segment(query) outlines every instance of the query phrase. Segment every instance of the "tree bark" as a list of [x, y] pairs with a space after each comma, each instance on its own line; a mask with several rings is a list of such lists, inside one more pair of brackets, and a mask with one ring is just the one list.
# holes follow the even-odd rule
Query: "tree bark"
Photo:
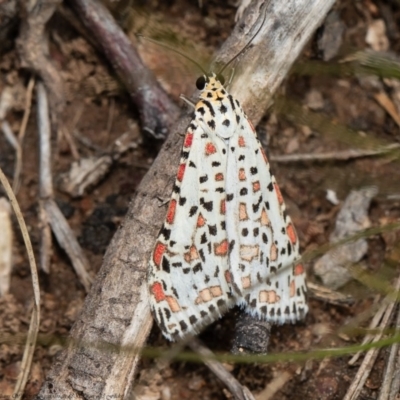
[[[165, 216], [167, 207], [162, 204], [170, 195], [179, 159], [179, 153], [189, 118], [186, 114], [172, 127], [171, 132], [156, 160], [142, 181], [125, 219], [109, 246], [100, 271], [86, 300], [82, 311], [71, 331], [69, 344], [57, 358], [42, 387], [37, 399], [61, 398], [76, 399], [86, 399], [127, 398], [132, 387], [139, 358], [137, 354], [127, 351], [122, 346], [139, 349], [144, 346], [152, 325], [152, 319], [149, 308], [146, 279], [147, 263], [157, 233]], [[239, 59], [240, 74], [236, 73], [229, 90], [242, 104], [255, 126], [271, 103], [271, 97], [287, 74], [289, 69], [313, 33], [323, 21], [335, 0], [259, 0], [252, 3], [216, 56], [217, 60], [226, 62], [241, 50], [260, 26], [266, 6], [266, 22], [250, 47]]]

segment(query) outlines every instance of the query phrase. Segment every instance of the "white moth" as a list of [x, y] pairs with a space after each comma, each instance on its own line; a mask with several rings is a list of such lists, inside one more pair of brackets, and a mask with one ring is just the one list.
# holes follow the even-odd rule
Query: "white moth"
[[201, 329], [222, 316], [226, 311], [236, 305], [240, 305], [250, 314], [264, 320], [279, 324], [300, 320], [307, 314], [305, 275], [304, 267], [296, 262], [299, 258], [299, 242], [293, 225], [285, 210], [285, 205], [276, 181], [270, 170], [267, 158], [257, 138], [255, 130], [237, 100], [226, 92], [222, 75], [208, 74], [198, 79], [197, 86], [200, 91], [199, 100], [195, 106], [194, 118], [187, 129], [176, 179], [166, 218], [158, 236], [149, 264], [148, 281], [153, 315], [165, 337], [172, 341], [200, 333]]

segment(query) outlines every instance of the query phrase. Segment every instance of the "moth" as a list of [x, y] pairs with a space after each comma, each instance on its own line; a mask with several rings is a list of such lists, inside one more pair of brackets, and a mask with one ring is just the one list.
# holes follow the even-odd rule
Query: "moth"
[[206, 73], [197, 80], [196, 85], [200, 92], [192, 120], [187, 128], [177, 174], [165, 220], [160, 230], [149, 262], [148, 281], [152, 314], [166, 338], [173, 341], [195, 335], [234, 306], [238, 305], [255, 317], [278, 324], [300, 321], [307, 314], [305, 271], [299, 260], [299, 241], [293, 224], [286, 212], [283, 198], [275, 179], [271, 172], [268, 159], [256, 135], [256, 131], [237, 100], [224, 88], [224, 79], [221, 73]]

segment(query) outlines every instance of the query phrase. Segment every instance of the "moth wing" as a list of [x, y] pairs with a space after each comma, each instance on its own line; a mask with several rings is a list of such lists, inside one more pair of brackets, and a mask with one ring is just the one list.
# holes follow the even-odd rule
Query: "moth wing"
[[150, 290], [150, 298], [153, 314], [166, 338], [174, 340], [199, 333], [202, 328], [222, 316], [223, 312], [234, 305], [230, 287], [227, 281], [230, 277], [228, 269], [228, 244], [225, 226], [225, 186], [226, 156], [225, 143], [219, 138], [211, 138], [193, 120], [186, 135], [176, 179], [166, 218], [158, 236], [149, 264], [148, 282]]
[[244, 113], [237, 134], [230, 139], [227, 167], [227, 201], [226, 212], [228, 237], [230, 241], [230, 253], [229, 257], [233, 291], [239, 305], [244, 306], [247, 312], [259, 318], [280, 324], [302, 319], [308, 310], [305, 297], [306, 289], [304, 268], [296, 262], [299, 258], [299, 243], [293, 223], [285, 211], [285, 205], [278, 186], [271, 172], [267, 158], [258, 140], [253, 126]]

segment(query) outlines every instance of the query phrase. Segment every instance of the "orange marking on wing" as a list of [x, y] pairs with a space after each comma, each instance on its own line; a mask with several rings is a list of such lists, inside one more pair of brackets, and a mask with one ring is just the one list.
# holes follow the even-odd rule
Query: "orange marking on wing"
[[242, 286], [243, 289], [247, 289], [251, 287], [251, 281], [250, 274], [249, 276], [243, 277], [241, 278]]
[[231, 283], [232, 279], [232, 275], [229, 271], [225, 271], [225, 279], [227, 283]]
[[246, 220], [248, 220], [248, 217], [246, 205], [245, 203], [240, 203], [239, 206], [239, 218], [241, 221]]
[[253, 183], [253, 191], [254, 193], [260, 190], [260, 182], [258, 181], [254, 182]]
[[195, 305], [200, 304], [208, 302], [212, 300], [213, 298], [222, 296], [222, 290], [221, 286], [212, 286], [204, 289], [199, 292], [199, 296], [195, 299]]
[[218, 181], [223, 181], [224, 179], [224, 175], [221, 173], [217, 173], [215, 176], [215, 180]]
[[263, 209], [262, 212], [260, 221], [262, 226], [268, 226], [270, 224], [270, 220], [267, 213], [265, 209]]
[[270, 257], [271, 261], [276, 261], [278, 257], [278, 251], [277, 246], [273, 243], [271, 246], [270, 253]]
[[214, 286], [210, 287], [210, 289], [211, 293], [214, 298], [217, 297], [223, 296], [222, 295], [222, 290], [221, 286]]
[[184, 258], [187, 263], [191, 263], [190, 262], [199, 258], [199, 255], [195, 246], [193, 244], [190, 248], [189, 252], [188, 252], [184, 254]]
[[224, 256], [227, 254], [228, 250], [228, 242], [226, 239], [222, 241], [222, 242], [218, 244], [219, 243], [214, 244], [214, 254], [217, 256]]
[[205, 221], [206, 222], [204, 217], [203, 217], [201, 213], [198, 216], [197, 223], [197, 227], [201, 227], [205, 225]]
[[191, 147], [193, 142], [193, 133], [187, 133], [185, 139], [184, 143], [184, 147]]
[[166, 218], [166, 220], [168, 223], [169, 224], [173, 224], [175, 215], [176, 207], [177, 203], [174, 199], [170, 201], [168, 210]]
[[286, 230], [290, 240], [292, 244], [295, 244], [297, 241], [297, 235], [294, 227], [293, 224], [290, 223], [287, 227]]
[[244, 169], [242, 167], [239, 171], [239, 180], [241, 181], [245, 181], [246, 179], [246, 174]]
[[271, 291], [261, 290], [259, 294], [259, 302], [262, 303], [266, 303], [273, 304], [279, 302], [281, 298], [279, 297], [281, 296], [277, 295], [276, 291], [272, 290]]
[[195, 304], [200, 304], [212, 300], [212, 296], [210, 291], [207, 287], [206, 289], [204, 289], [199, 292], [199, 296], [195, 299]]
[[239, 136], [238, 141], [239, 148], [240, 147], [245, 147], [246, 145], [245, 140], [243, 136]]
[[278, 201], [280, 205], [282, 205], [284, 201], [281, 192], [277, 183], [274, 183], [274, 188], [277, 195]]
[[302, 264], [298, 264], [294, 267], [293, 272], [294, 276], [298, 276], [304, 274], [305, 272], [304, 266]]
[[225, 200], [221, 200], [220, 207], [220, 212], [223, 216], [226, 212], [226, 204]]
[[181, 182], [183, 179], [183, 177], [185, 172], [186, 164], [184, 163], [182, 164], [180, 164], [177, 175], [177, 180]]
[[153, 254], [153, 260], [156, 266], [159, 267], [160, 267], [161, 261], [164, 253], [166, 249], [166, 245], [160, 242], [157, 242]]
[[259, 254], [259, 245], [240, 245], [240, 258], [245, 261], [251, 262], [254, 259], [258, 258]]
[[296, 294], [296, 287], [295, 282], [293, 279], [290, 283], [290, 297], [294, 297]]
[[181, 309], [180, 305], [179, 304], [175, 298], [171, 296], [166, 296], [166, 298], [165, 298], [168, 303], [170, 310], [175, 313], [175, 312], [179, 312]]
[[216, 149], [214, 145], [210, 142], [206, 144], [205, 148], [205, 152], [206, 156], [208, 156], [216, 153]]
[[191, 246], [190, 251], [191, 260], [195, 260], [199, 258], [199, 255], [195, 246]]
[[151, 286], [150, 290], [152, 294], [155, 298], [156, 302], [159, 302], [165, 300], [165, 295], [162, 284], [160, 282], [156, 282]]

